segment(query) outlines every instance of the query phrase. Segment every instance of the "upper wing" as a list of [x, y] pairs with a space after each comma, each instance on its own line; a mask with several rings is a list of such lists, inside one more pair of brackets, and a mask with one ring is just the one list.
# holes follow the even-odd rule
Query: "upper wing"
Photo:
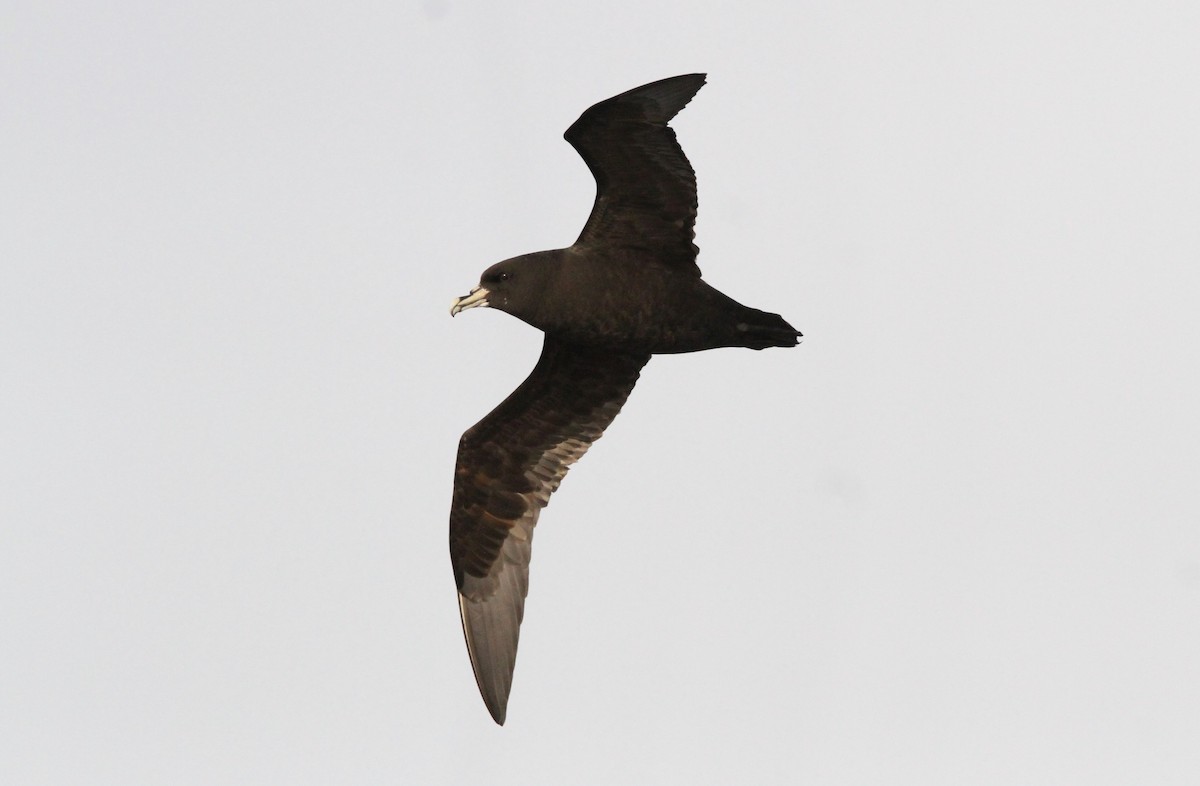
[[695, 263], [694, 224], [698, 204], [695, 174], [667, 122], [685, 106], [705, 82], [705, 74], [690, 74], [653, 82], [591, 106], [564, 134], [588, 165], [598, 185], [593, 209], [576, 245], [601, 244], [642, 249], [652, 252], [661, 262], [701, 275]]
[[567, 345], [547, 336], [540, 359], [532, 373], [507, 399], [462, 436], [459, 447], [450, 520], [450, 548], [466, 642], [477, 682], [489, 710], [497, 723], [504, 723], [528, 581], [532, 534], [539, 515], [571, 465], [597, 440], [622, 407], [650, 355], [617, 353]]

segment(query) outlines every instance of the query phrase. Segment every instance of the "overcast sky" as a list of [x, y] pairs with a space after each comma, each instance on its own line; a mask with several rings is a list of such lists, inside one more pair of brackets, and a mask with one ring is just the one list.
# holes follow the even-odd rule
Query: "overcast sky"
[[[1200, 6], [1194, 3], [735, 3], [606, 2], [94, 3], [8, 0], [0, 44], [0, 782], [18, 784], [488, 783], [1189, 784], [1200, 782], [1200, 352]], [[540, 520], [508, 725], [496, 728], [478, 696], [463, 643], [445, 540], [456, 440], [532, 369], [541, 335], [498, 311], [447, 312], [494, 260], [573, 242], [592, 204], [593, 180], [561, 134], [588, 105], [648, 81], [703, 70], [710, 81], [673, 124], [699, 178], [698, 261], [708, 281], [742, 302], [782, 314], [806, 335], [796, 350], [725, 350], [653, 359], [619, 418], [573, 472]]]

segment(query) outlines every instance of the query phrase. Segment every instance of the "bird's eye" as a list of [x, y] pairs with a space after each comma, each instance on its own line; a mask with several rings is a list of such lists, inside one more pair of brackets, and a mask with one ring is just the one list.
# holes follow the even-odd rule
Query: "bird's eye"
[[506, 281], [510, 278], [510, 274], [507, 272], [500, 272], [497, 277], [499, 281]]

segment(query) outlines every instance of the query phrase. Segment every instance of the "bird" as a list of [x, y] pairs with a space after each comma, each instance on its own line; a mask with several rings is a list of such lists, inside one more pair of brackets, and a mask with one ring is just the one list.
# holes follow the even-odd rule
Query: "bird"
[[651, 356], [728, 347], [795, 347], [802, 335], [779, 315], [744, 306], [702, 281], [693, 233], [698, 204], [695, 173], [668, 123], [706, 83], [706, 75], [698, 72], [655, 81], [600, 102], [587, 109], [563, 134], [588, 166], [596, 182], [595, 204], [578, 238], [571, 247], [523, 254], [489, 266], [469, 293], [452, 301], [451, 316], [484, 306], [505, 312], [544, 332], [542, 351], [533, 371], [504, 401], [462, 435], [457, 452], [450, 517], [449, 547], [466, 645], [479, 691], [495, 723], [505, 724], [528, 583], [532, 536], [540, 514], [570, 468], [603, 433], [621, 409]]

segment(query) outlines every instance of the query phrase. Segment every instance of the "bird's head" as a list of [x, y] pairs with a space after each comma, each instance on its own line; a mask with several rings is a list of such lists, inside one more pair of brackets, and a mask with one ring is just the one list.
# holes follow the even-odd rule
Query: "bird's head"
[[482, 274], [479, 284], [466, 295], [453, 301], [450, 310], [451, 316], [468, 309], [478, 307], [489, 307], [501, 310], [533, 324], [545, 288], [547, 267], [537, 255], [531, 254], [502, 261], [491, 266]]

